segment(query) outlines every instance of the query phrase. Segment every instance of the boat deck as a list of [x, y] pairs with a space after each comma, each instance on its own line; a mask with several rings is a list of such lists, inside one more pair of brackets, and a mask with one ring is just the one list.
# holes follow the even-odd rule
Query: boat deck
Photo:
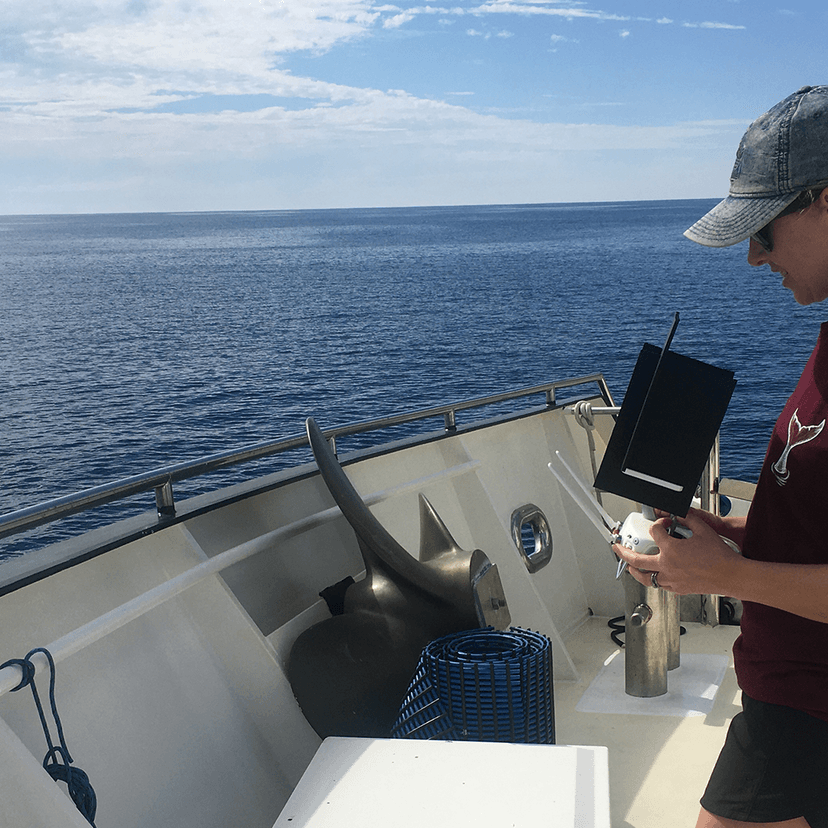
[[[57, 695], [72, 753], [99, 793], [98, 827], [140, 828], [165, 823], [181, 828], [272, 827], [321, 744], [291, 686], [287, 667], [298, 635], [333, 616], [319, 592], [348, 578], [363, 579], [366, 565], [354, 533], [312, 462], [177, 503], [175, 520], [142, 514], [4, 563], [0, 593], [0, 662], [47, 646], [58, 664]], [[558, 744], [608, 747], [612, 828], [695, 826], [699, 799], [739, 702], [729, 651], [739, 630], [685, 623], [681, 667], [670, 675], [670, 693], [653, 700], [632, 699], [624, 694], [623, 655], [611, 638], [606, 617], [623, 613], [625, 595], [606, 541], [551, 475], [547, 463], [557, 450], [588, 480], [606, 445], [613, 423], [605, 417], [587, 432], [564, 407], [545, 405], [513, 419], [499, 419], [342, 458], [348, 478], [388, 533], [414, 558], [421, 542], [418, 497], [425, 494], [463, 550], [483, 550], [499, 570], [513, 625], [548, 636], [552, 645]], [[78, 812], [41, 767], [45, 739], [30, 695], [11, 692], [21, 679], [19, 666], [0, 670], [0, 764], [14, 766], [17, 776], [0, 777], [4, 815], [31, 825], [36, 807], [43, 826], [80, 825]], [[606, 495], [603, 507], [619, 520], [637, 506], [620, 498]], [[333, 674], [320, 679], [334, 688], [349, 675]], [[549, 530], [528, 521], [528, 514], [544, 514]], [[538, 565], [530, 558], [545, 547], [550, 554]], [[45, 673], [47, 660], [38, 653], [39, 671]], [[530, 775], [543, 786], [543, 770]]]
[[[611, 828], [653, 828], [694, 826], [699, 812], [699, 801], [724, 740], [730, 720], [741, 709], [739, 692], [732, 664], [731, 647], [739, 631], [737, 627], [719, 626], [714, 628], [684, 622], [687, 633], [681, 638], [682, 666], [670, 673], [668, 694], [655, 699], [632, 699], [624, 693], [623, 653], [610, 638], [607, 618], [590, 618], [567, 641], [568, 651], [580, 676], [578, 680], [557, 682], [555, 689], [557, 743], [563, 744], [609, 746]], [[614, 685], [614, 693], [603, 692]]]

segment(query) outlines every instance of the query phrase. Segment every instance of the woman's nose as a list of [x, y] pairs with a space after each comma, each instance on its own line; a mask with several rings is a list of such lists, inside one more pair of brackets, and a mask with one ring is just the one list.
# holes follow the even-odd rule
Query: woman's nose
[[769, 254], [767, 250], [753, 238], [750, 238], [749, 243], [749, 247], [747, 259], [748, 263], [753, 266], [760, 266], [767, 263]]

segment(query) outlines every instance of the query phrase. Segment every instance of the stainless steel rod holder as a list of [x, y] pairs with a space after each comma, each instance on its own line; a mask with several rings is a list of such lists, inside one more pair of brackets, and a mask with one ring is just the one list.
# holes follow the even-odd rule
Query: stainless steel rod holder
[[667, 675], [668, 651], [666, 593], [660, 589], [644, 586], [634, 579], [628, 572], [623, 575], [625, 592], [625, 690], [628, 695], [638, 697], [653, 697], [662, 695], [667, 692]]
[[680, 597], [677, 593], [663, 591], [665, 603], [667, 649], [667, 666], [668, 672], [680, 667]]

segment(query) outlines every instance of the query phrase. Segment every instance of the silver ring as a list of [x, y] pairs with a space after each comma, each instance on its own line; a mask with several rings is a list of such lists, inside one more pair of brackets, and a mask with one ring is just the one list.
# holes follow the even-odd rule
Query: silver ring
[[656, 589], [660, 588], [660, 584], [659, 586], [657, 579], [658, 572], [652, 572], [651, 575], [651, 581], [652, 587], [656, 588]]

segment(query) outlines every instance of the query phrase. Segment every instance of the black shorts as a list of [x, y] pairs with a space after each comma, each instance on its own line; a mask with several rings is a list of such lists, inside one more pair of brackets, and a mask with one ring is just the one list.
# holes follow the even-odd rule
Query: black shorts
[[828, 828], [828, 722], [791, 708], [756, 701], [743, 694], [743, 711], [732, 720], [723, 749], [715, 766], [701, 803], [706, 810], [717, 816], [745, 822], [779, 822], [804, 816], [812, 828]]

